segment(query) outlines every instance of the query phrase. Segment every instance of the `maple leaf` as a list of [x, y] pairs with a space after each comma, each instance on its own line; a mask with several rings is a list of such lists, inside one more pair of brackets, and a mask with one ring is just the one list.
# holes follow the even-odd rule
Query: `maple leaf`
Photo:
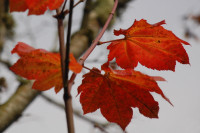
[[[56, 53], [52, 53], [42, 49], [35, 49], [32, 47], [24, 43], [20, 42], [19, 42], [12, 51], [12, 54], [17, 53], [20, 57], [20, 58], [10, 69], [17, 74], [21, 76], [30, 80], [35, 80], [35, 81], [32, 88], [38, 90], [42, 91], [47, 90], [55, 86], [55, 91], [56, 93], [60, 91], [63, 86], [61, 70], [60, 61], [60, 54]], [[70, 60], [69, 67], [73, 72], [78, 73], [82, 70], [82, 66], [76, 62], [76, 61], [72, 54], [70, 54]]]
[[84, 78], [81, 85], [78, 88], [78, 94], [80, 94], [80, 100], [84, 113], [84, 114], [96, 111], [99, 108], [102, 114], [108, 121], [116, 123], [120, 125], [123, 130], [124, 130], [131, 120], [133, 113], [131, 107], [136, 107], [139, 109], [140, 113], [147, 117], [152, 118], [158, 118], [158, 113], [159, 109], [158, 102], [156, 102], [150, 92], [155, 92], [159, 94], [166, 100], [170, 103], [169, 99], [165, 97], [162, 91], [158, 86], [156, 82], [152, 77], [145, 75], [140, 72], [136, 71], [132, 69], [122, 70], [113, 70], [108, 67], [108, 63], [103, 64], [101, 69], [106, 72], [102, 76], [101, 71], [94, 67], [89, 73], [83, 75]]
[[189, 64], [189, 59], [187, 54], [185, 50], [182, 45], [182, 44], [189, 45], [187, 42], [180, 39], [174, 35], [171, 31], [165, 29], [160, 25], [165, 24], [165, 20], [158, 23], [152, 25], [147, 23], [146, 20], [141, 19], [143, 20], [137, 21], [135, 20], [134, 24], [129, 28], [126, 30], [121, 29], [119, 30], [114, 30], [114, 34], [117, 36], [122, 35], [126, 36], [122, 39], [121, 39], [110, 41], [108, 41], [112, 43], [106, 48], [110, 50], [110, 52], [108, 56], [108, 60], [110, 61], [116, 58], [116, 62], [120, 67], [125, 69], [128, 68], [134, 68], [137, 66], [138, 62], [148, 68], [160, 70], [170, 70], [175, 71], [176, 60], [177, 61], [183, 64]]
[[39, 15], [44, 14], [44, 12], [48, 9], [52, 10], [56, 9], [60, 7], [64, 1], [65, 0], [9, 0], [10, 10], [11, 12], [16, 11], [27, 11], [25, 10], [29, 9], [29, 11], [28, 15], [34, 15], [32, 14]]

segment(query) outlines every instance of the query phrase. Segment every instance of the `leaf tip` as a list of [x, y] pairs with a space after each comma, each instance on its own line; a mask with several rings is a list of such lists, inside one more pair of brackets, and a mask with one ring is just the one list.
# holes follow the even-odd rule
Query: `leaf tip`
[[33, 51], [31, 50], [36, 50], [34, 48], [30, 46], [25, 43], [21, 42], [18, 42], [11, 52], [12, 54], [16, 53], [20, 56], [24, 54]]
[[166, 81], [166, 79], [162, 78], [164, 77], [156, 76], [150, 76], [156, 81]]
[[69, 66], [70, 70], [71, 70], [75, 73], [80, 73], [82, 70], [82, 65], [79, 64], [76, 60], [72, 53], [70, 53], [70, 59]]
[[159, 26], [160, 26], [164, 24], [166, 24], [165, 20], [163, 20], [159, 22], [152, 25], [152, 26], [156, 26], [154, 27]]

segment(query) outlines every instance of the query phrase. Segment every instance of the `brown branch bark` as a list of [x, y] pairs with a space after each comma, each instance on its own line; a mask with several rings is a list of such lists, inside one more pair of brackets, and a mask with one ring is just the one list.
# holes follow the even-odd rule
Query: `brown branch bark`
[[12, 124], [12, 122], [18, 119], [22, 114], [22, 113], [24, 110], [33, 100], [39, 93], [38, 91], [31, 89], [32, 83], [30, 82], [27, 83], [19, 86], [19, 87], [15, 94], [4, 104], [2, 105], [0, 105], [0, 132], [3, 132], [6, 128]]
[[70, 5], [68, 22], [67, 35], [66, 42], [66, 46], [65, 63], [63, 80], [64, 92], [63, 98], [65, 105], [65, 110], [67, 125], [68, 133], [75, 133], [74, 124], [73, 111], [72, 102], [72, 98], [70, 90], [69, 92], [68, 83], [69, 66], [69, 59], [71, 39], [72, 20], [73, 12], [74, 0], [70, 0]]
[[[107, 1], [99, 0], [94, 1], [90, 0], [86, 0], [86, 5], [84, 11], [84, 15], [82, 20], [82, 24], [80, 30], [73, 35], [71, 39], [71, 44], [70, 49], [71, 51], [75, 56], [77, 58], [86, 50], [98, 33], [102, 26], [105, 22], [109, 14], [111, 9], [114, 2], [113, 0], [105, 0]], [[30, 83], [25, 84], [25, 85], [18, 87], [17, 91], [11, 97], [6, 103], [0, 106], [0, 132], [2, 132], [18, 118], [23, 112], [26, 107], [36, 98], [39, 93], [39, 92], [36, 91], [31, 89], [31, 87]], [[6, 108], [9, 108], [7, 107], [12, 107], [9, 109], [14, 111], [5, 113]], [[27, 101], [23, 103], [25, 104], [21, 104], [22, 101]], [[28, 96], [24, 96], [25, 93]], [[15, 99], [21, 99], [16, 101]], [[8, 106], [10, 105], [16, 105], [12, 106]], [[17, 105], [19, 105], [21, 106], [16, 106]], [[2, 120], [5, 119], [6, 121]], [[130, 1], [132, 0], [127, 0]]]

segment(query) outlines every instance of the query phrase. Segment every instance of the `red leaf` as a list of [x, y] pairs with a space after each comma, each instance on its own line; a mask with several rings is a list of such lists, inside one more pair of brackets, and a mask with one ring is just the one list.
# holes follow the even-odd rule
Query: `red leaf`
[[124, 130], [131, 120], [133, 113], [131, 107], [135, 107], [139, 108], [140, 113], [147, 117], [152, 118], [158, 118], [158, 114], [159, 108], [158, 103], [154, 99], [150, 93], [151, 92], [155, 92], [159, 94], [166, 100], [170, 103], [170, 101], [166, 98], [154, 79], [137, 71], [131, 69], [125, 70], [111, 70], [108, 66], [108, 62], [102, 66], [102, 70], [106, 71], [104, 75], [101, 74], [100, 70], [94, 68], [88, 73], [83, 76], [84, 78], [81, 85], [79, 86], [78, 91], [80, 95], [80, 100], [84, 113], [84, 114], [96, 111], [99, 108], [102, 114], [108, 121], [116, 123], [120, 125], [123, 130]]
[[49, 8], [50, 10], [54, 10], [60, 7], [62, 4], [64, 0], [10, 0], [10, 10], [11, 12], [16, 11], [24, 11], [28, 9], [29, 9], [29, 15], [36, 14], [34, 15], [39, 15], [44, 14], [45, 11]]
[[76, 73], [80, 73], [82, 69], [82, 67], [76, 60], [72, 53], [70, 53], [70, 58], [69, 56], [70, 60], [69, 65], [69, 69]]
[[135, 21], [133, 25], [129, 28], [126, 30], [115, 30], [114, 33], [117, 36], [121, 34], [125, 36], [123, 39], [115, 40], [111, 41], [112, 43], [107, 47], [110, 51], [108, 58], [109, 61], [114, 60], [112, 59], [116, 58], [116, 63], [121, 67], [126, 69], [129, 68], [134, 68], [137, 66], [138, 62], [147, 67], [152, 69], [163, 70], [175, 70], [176, 61], [177, 61], [183, 64], [189, 64], [189, 59], [187, 54], [185, 50], [182, 45], [183, 44], [188, 45], [190, 44], [182, 40], [175, 36], [172, 32], [165, 29], [160, 25], [165, 24], [165, 20], [158, 23], [152, 25], [147, 23], [146, 20], [141, 20], [139, 21]]
[[[33, 83], [33, 88], [42, 91], [47, 90], [53, 87], [55, 87], [55, 91], [56, 93], [60, 91], [63, 86], [62, 79], [60, 61], [60, 55], [57, 53], [52, 53], [42, 49], [35, 49], [32, 47], [24, 43], [21, 42], [20, 41], [12, 51], [12, 53], [16, 53], [21, 57], [10, 69], [17, 74], [30, 80], [35, 80], [34, 85]], [[70, 63], [69, 68], [75, 72], [78, 73], [82, 70], [82, 66], [78, 64], [72, 54], [70, 54]]]

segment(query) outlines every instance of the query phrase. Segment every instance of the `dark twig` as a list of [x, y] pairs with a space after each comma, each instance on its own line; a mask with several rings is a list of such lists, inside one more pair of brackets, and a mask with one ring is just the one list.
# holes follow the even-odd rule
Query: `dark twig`
[[71, 93], [68, 87], [68, 81], [69, 65], [69, 55], [70, 49], [71, 37], [71, 33], [72, 21], [73, 9], [74, 1], [72, 0], [70, 0], [70, 10], [68, 22], [67, 36], [66, 47], [65, 61], [64, 74], [63, 79], [64, 77], [63, 83], [64, 89], [64, 93], [63, 97], [65, 104], [66, 119], [67, 121], [68, 133], [73, 133], [75, 132], [74, 129], [73, 111], [72, 104], [72, 98]]
[[61, 13], [63, 13], [67, 2], [67, 0], [65, 0], [65, 1], [62, 8]]
[[73, 6], [75, 7], [81, 3], [82, 2], [84, 2], [84, 0], [80, 0]]
[[[60, 13], [52, 16], [55, 18], [59, 18], [60, 17], [64, 18], [70, 11], [68, 9], [64, 10], [66, 3], [64, 3], [63, 7]], [[84, 2], [84, 0], [79, 0], [74, 6], [73, 4], [73, 8], [80, 4], [82, 2]], [[68, 0], [64, 1], [66, 2]]]
[[[73, 4], [73, 8], [80, 4], [82, 2], [84, 2], [84, 0], [79, 0], [74, 6]], [[70, 11], [69, 10], [65, 10], [64, 12], [63, 10], [63, 14], [66, 16]]]

